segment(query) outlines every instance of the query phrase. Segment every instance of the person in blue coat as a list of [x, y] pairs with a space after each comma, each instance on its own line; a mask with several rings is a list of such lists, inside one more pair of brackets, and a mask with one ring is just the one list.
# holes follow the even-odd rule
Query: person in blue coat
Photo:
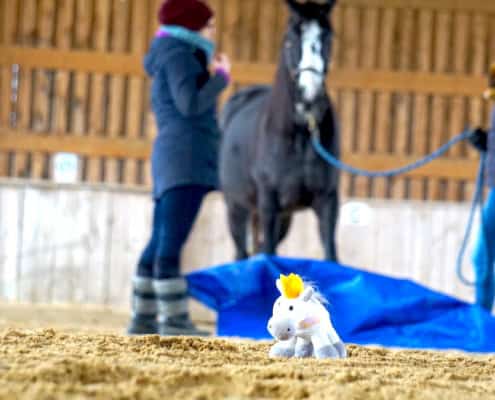
[[229, 83], [230, 63], [226, 55], [215, 56], [214, 33], [214, 14], [207, 4], [199, 0], [165, 0], [160, 8], [159, 16], [160, 27], [144, 60], [145, 70], [152, 80], [151, 103], [158, 129], [158, 134], [154, 142], [151, 157], [154, 207], [151, 237], [139, 260], [133, 283], [132, 317], [128, 330], [129, 334], [194, 335], [206, 334], [194, 326], [190, 319], [188, 305], [187, 283], [181, 274], [180, 261], [181, 252], [194, 223], [205, 195], [218, 187], [217, 165], [220, 135], [216, 114], [217, 99]]
[[490, 101], [494, 102], [491, 114], [491, 126], [488, 135], [484, 135], [476, 147], [482, 152], [486, 152], [487, 166], [486, 182], [488, 187], [488, 196], [485, 203], [483, 211], [483, 221], [472, 257], [476, 276], [476, 304], [490, 311], [492, 310], [494, 304], [495, 292], [495, 64], [491, 66], [490, 83], [489, 88], [485, 94], [485, 98]]

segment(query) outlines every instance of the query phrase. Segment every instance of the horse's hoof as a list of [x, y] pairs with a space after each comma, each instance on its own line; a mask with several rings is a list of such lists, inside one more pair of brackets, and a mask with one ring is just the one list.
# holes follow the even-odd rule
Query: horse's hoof
[[347, 358], [347, 351], [344, 343], [340, 341], [340, 342], [334, 344], [334, 346], [338, 353], [340, 358]]
[[313, 345], [310, 343], [306, 343], [302, 344], [297, 344], [296, 346], [295, 353], [295, 357], [300, 358], [308, 358], [313, 356]]
[[325, 359], [332, 358], [336, 359], [337, 358], [341, 358], [338, 349], [333, 345], [327, 345], [315, 350], [315, 357], [319, 359]]
[[287, 347], [287, 346], [280, 343], [276, 343], [278, 344], [273, 345], [271, 349], [270, 348], [269, 356], [273, 358], [289, 358], [294, 357], [295, 351], [293, 347]]

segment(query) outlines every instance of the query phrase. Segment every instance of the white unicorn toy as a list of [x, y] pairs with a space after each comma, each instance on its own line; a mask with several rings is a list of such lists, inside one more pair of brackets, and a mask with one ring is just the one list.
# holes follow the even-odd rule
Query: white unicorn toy
[[273, 314], [268, 323], [268, 331], [278, 342], [273, 345], [269, 353], [270, 357], [295, 357], [304, 358], [313, 356], [319, 359], [332, 358], [345, 358], [347, 354], [345, 346], [336, 332], [331, 322], [329, 313], [325, 307], [326, 300], [310, 285], [304, 283], [301, 277], [295, 274], [287, 276], [282, 275], [276, 280], [276, 285], [281, 294], [273, 306]]

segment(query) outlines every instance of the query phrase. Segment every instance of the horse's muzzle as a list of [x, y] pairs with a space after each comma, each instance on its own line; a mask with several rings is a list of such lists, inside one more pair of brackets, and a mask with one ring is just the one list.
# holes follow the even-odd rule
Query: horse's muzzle
[[283, 341], [288, 340], [295, 336], [296, 332], [296, 328], [294, 324], [290, 319], [284, 318], [280, 318], [272, 317], [268, 322], [267, 327], [268, 331], [275, 339]]

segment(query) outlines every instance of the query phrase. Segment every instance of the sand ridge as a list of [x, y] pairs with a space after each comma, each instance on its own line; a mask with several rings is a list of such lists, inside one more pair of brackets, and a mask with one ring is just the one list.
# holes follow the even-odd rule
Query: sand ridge
[[269, 343], [219, 339], [140, 337], [130, 337], [108, 333], [67, 331], [52, 329], [1, 328], [0, 333], [0, 399], [195, 399], [199, 400], [238, 399], [414, 399], [495, 399], [495, 356], [476, 357], [455, 353], [400, 351], [354, 346], [349, 346], [349, 358], [345, 360], [322, 361], [314, 360], [274, 360], [267, 357]]

